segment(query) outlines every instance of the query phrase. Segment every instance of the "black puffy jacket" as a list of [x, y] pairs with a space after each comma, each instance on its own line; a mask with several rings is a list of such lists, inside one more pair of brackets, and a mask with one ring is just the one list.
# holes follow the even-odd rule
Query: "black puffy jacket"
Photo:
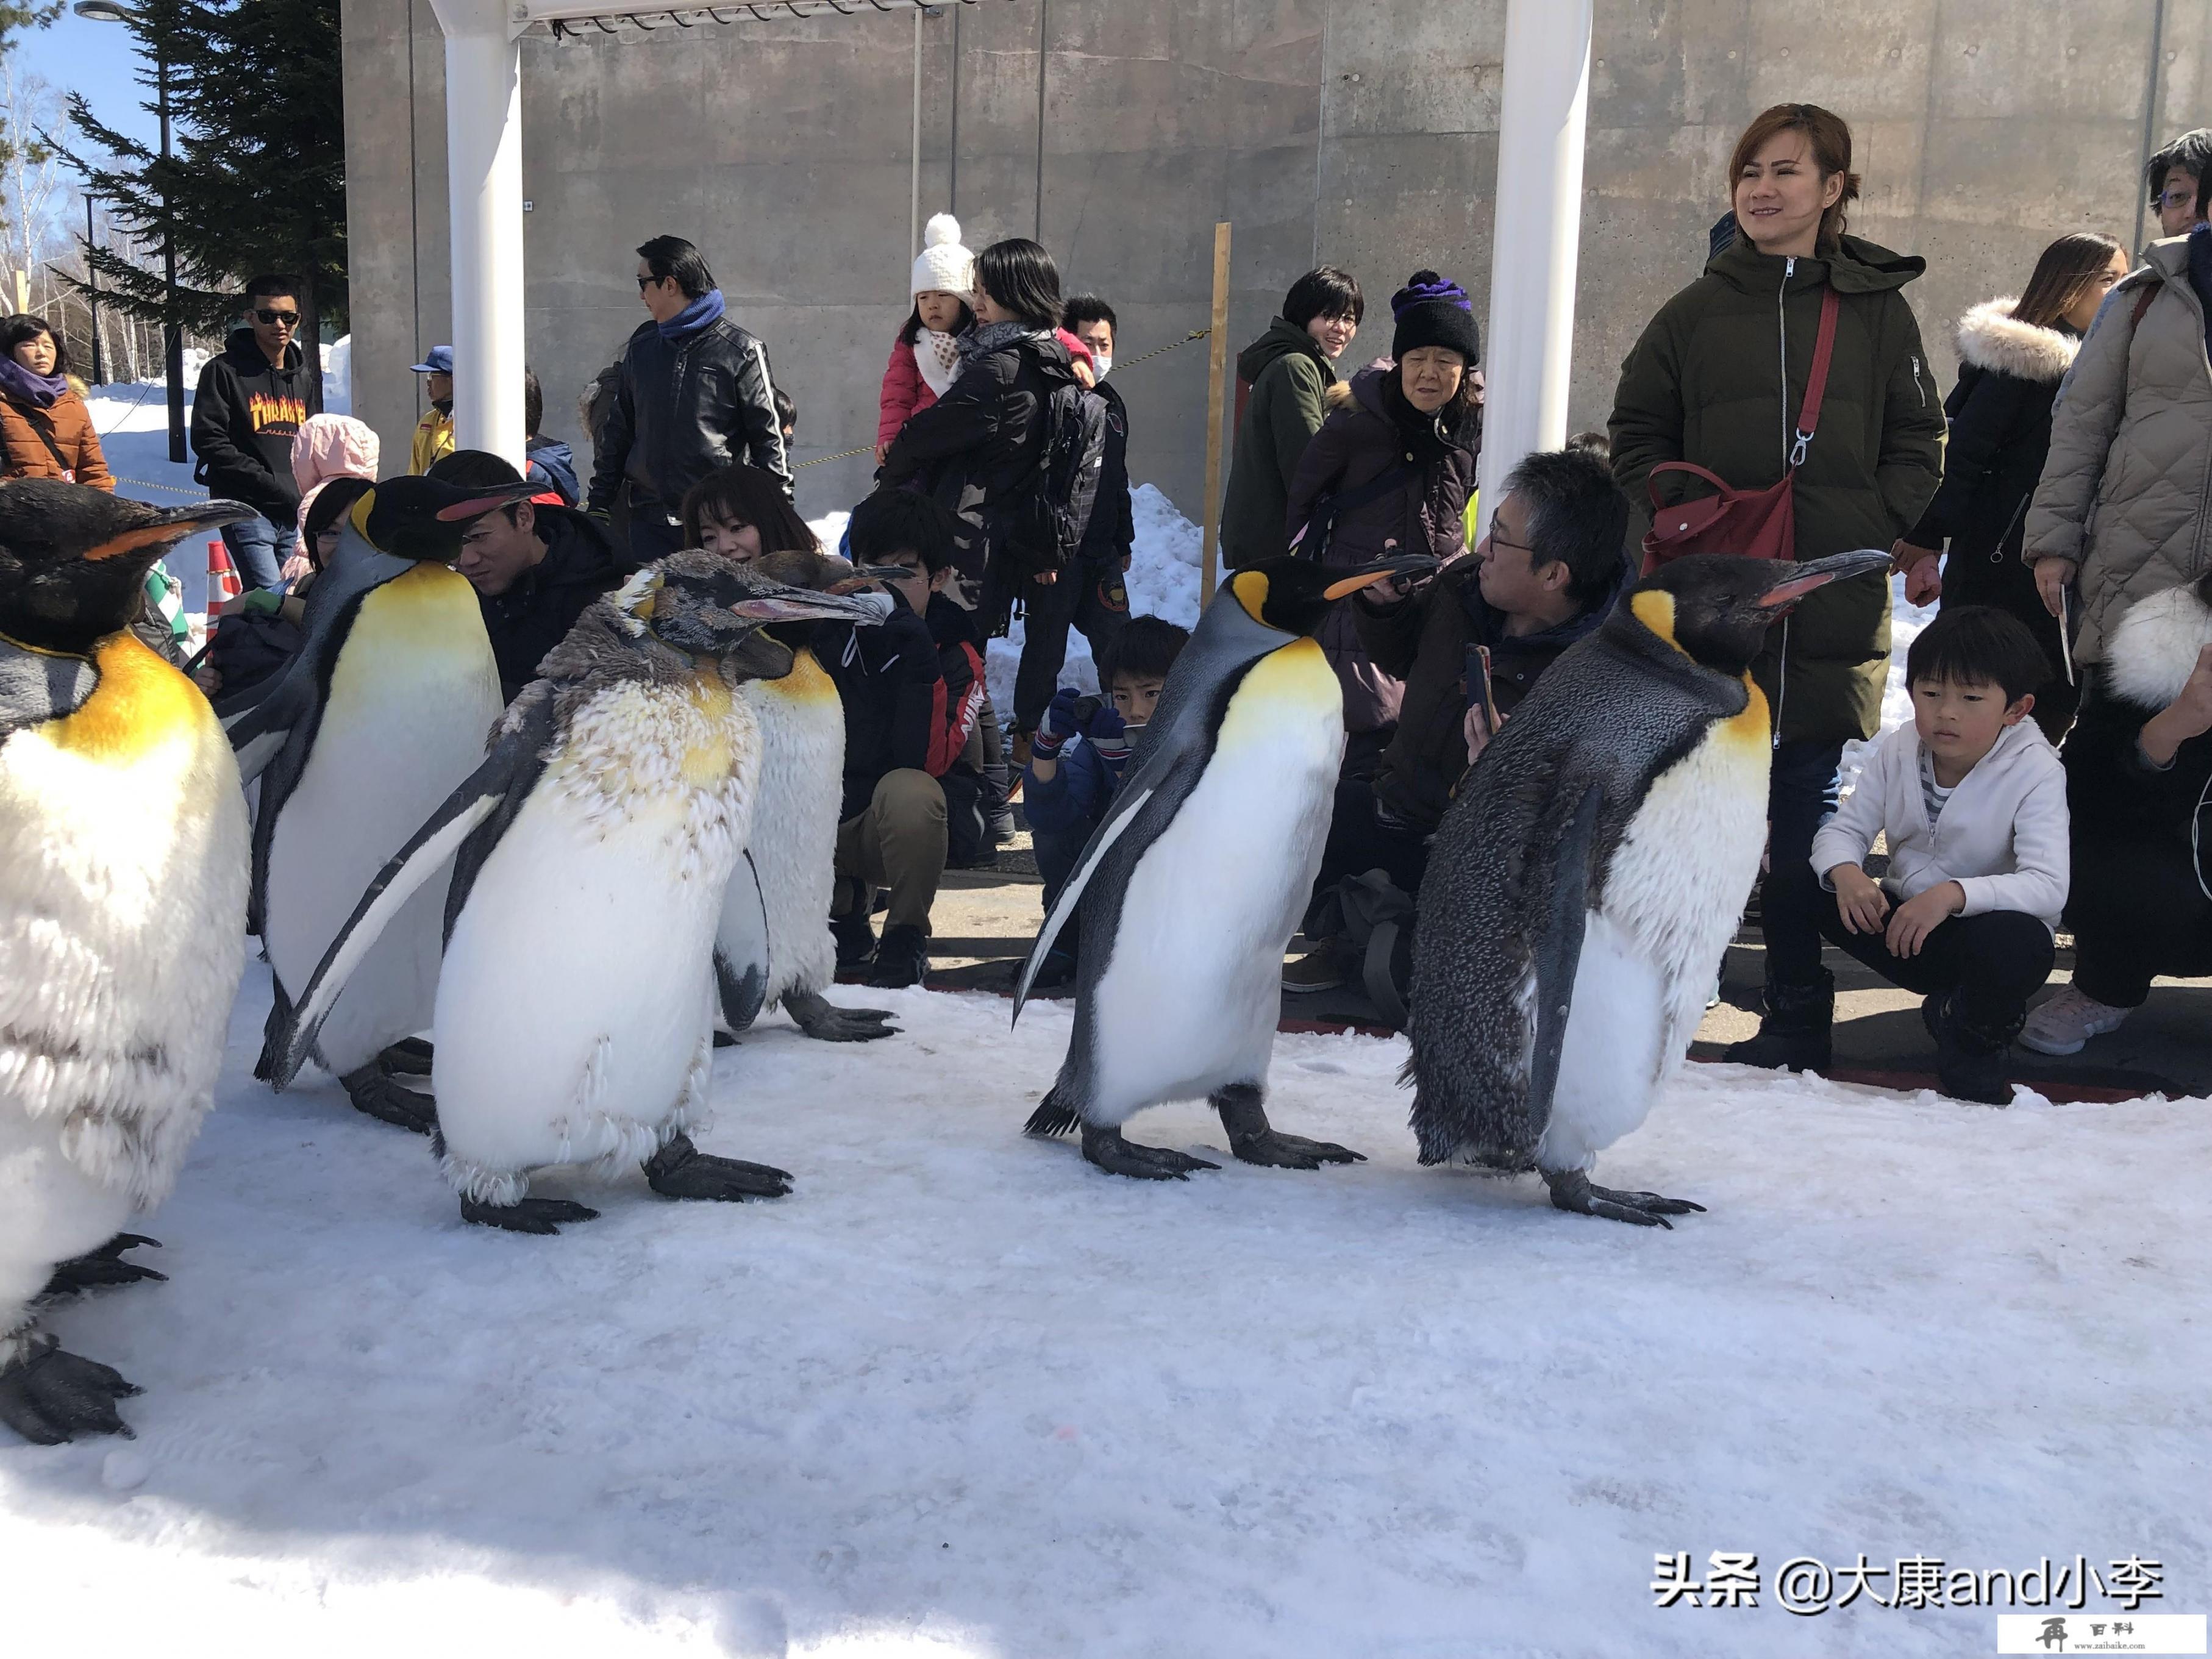
[[888, 486], [911, 483], [929, 492], [963, 521], [955, 563], [963, 579], [985, 583], [985, 599], [979, 609], [990, 633], [1002, 632], [1012, 594], [1001, 589], [995, 556], [1009, 507], [1023, 491], [1042, 489], [1041, 467], [1049, 398], [1058, 386], [1077, 383], [1068, 352], [1050, 332], [1020, 331], [1004, 324], [1008, 334], [976, 355], [958, 379], [935, 404], [910, 416], [885, 458], [880, 478]]
[[672, 518], [691, 486], [732, 463], [746, 463], [775, 475], [789, 494], [793, 477], [774, 404], [775, 386], [763, 343], [725, 315], [674, 342], [663, 337], [651, 319], [635, 331], [624, 350], [617, 393], [597, 441], [588, 504], [595, 511], [610, 509], [623, 481], [630, 483], [632, 500], [656, 502]]

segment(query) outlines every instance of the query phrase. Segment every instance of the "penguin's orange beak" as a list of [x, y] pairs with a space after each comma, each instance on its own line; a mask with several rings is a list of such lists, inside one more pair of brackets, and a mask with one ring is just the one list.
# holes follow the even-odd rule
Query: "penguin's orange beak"
[[152, 547], [164, 550], [198, 530], [215, 528], [254, 517], [256, 510], [240, 502], [222, 498], [216, 498], [164, 512], [151, 522], [140, 524], [88, 549], [81, 557], [88, 562], [129, 556]]
[[1779, 580], [1754, 601], [1759, 609], [1778, 612], [1788, 609], [1814, 591], [1831, 583], [1889, 567], [1890, 556], [1885, 550], [1861, 550], [1793, 565], [1778, 566]]

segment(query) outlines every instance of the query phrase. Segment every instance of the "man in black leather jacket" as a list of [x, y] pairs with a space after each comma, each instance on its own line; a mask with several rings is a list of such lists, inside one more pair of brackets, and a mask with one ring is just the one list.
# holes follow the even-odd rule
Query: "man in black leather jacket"
[[638, 247], [640, 296], [652, 317], [630, 337], [623, 356], [617, 394], [598, 443], [587, 506], [594, 514], [609, 514], [627, 483], [631, 556], [640, 565], [681, 546], [678, 505], [693, 483], [732, 462], [745, 462], [777, 476], [789, 493], [793, 477], [774, 400], [775, 388], [763, 343], [725, 315], [721, 293], [696, 246], [681, 238], [662, 235]]

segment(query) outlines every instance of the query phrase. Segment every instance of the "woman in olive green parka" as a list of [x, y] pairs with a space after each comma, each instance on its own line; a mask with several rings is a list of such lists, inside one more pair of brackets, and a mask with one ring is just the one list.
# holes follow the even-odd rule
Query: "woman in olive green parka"
[[[1945, 423], [1941, 396], [1902, 289], [1925, 264], [1843, 234], [1845, 209], [1857, 193], [1847, 125], [1814, 105], [1782, 105], [1762, 113], [1740, 139], [1729, 171], [1737, 234], [1652, 319], [1624, 364], [1610, 424], [1614, 474], [1637, 513], [1636, 534], [1649, 526], [1650, 471], [1661, 461], [1689, 460], [1742, 489], [1764, 489], [1781, 479], [1790, 459], [1826, 289], [1840, 299], [1833, 354], [1817, 429], [1796, 473], [1796, 556], [1805, 560], [1862, 548], [1889, 549], [1913, 526], [1939, 484]], [[1890, 646], [1887, 581], [1875, 573], [1818, 591], [1774, 630], [1753, 672], [1774, 715], [1776, 743], [1770, 789], [1770, 871], [1761, 908], [1767, 951], [1766, 1008], [1759, 1037], [1731, 1048], [1729, 1057], [1746, 1063], [1816, 1069], [1827, 1064], [1833, 982], [1821, 966], [1818, 906], [1827, 900], [1809, 866], [1811, 836], [1832, 802], [1842, 744], [1877, 732]], [[1700, 481], [1674, 472], [1659, 478], [1664, 501], [1711, 493]]]
[[1364, 314], [1364, 301], [1358, 282], [1345, 271], [1323, 265], [1299, 278], [1285, 296], [1282, 314], [1238, 358], [1238, 377], [1252, 388], [1237, 427], [1221, 519], [1220, 544], [1224, 568], [1235, 568], [1287, 552], [1285, 522], [1289, 488], [1304, 451], [1327, 416], [1326, 393], [1339, 382], [1333, 363], [1348, 344]]

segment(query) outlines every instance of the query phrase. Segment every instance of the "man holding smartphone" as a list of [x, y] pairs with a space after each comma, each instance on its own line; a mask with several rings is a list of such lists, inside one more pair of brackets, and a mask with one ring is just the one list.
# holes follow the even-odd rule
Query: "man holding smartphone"
[[291, 468], [291, 442], [307, 417], [322, 412], [320, 382], [298, 341], [304, 284], [297, 278], [271, 274], [252, 278], [245, 296], [246, 324], [230, 331], [223, 351], [206, 363], [197, 384], [190, 438], [198, 461], [193, 477], [214, 496], [239, 500], [254, 507], [259, 517], [222, 527], [222, 537], [246, 587], [273, 588], [280, 584], [282, 556], [292, 544], [301, 494]]
[[[1361, 641], [1380, 669], [1406, 682], [1401, 720], [1374, 780], [1340, 779], [1316, 896], [1377, 868], [1409, 897], [1416, 894], [1428, 859], [1428, 843], [1466, 772], [1545, 670], [1562, 652], [1598, 627], [1626, 582], [1627, 508], [1601, 453], [1586, 447], [1528, 455], [1509, 476], [1488, 535], [1471, 556], [1455, 561], [1423, 586], [1383, 585], [1349, 601]], [[1357, 968], [1343, 942], [1329, 939], [1285, 970], [1285, 990], [1322, 991], [1346, 984]]]

